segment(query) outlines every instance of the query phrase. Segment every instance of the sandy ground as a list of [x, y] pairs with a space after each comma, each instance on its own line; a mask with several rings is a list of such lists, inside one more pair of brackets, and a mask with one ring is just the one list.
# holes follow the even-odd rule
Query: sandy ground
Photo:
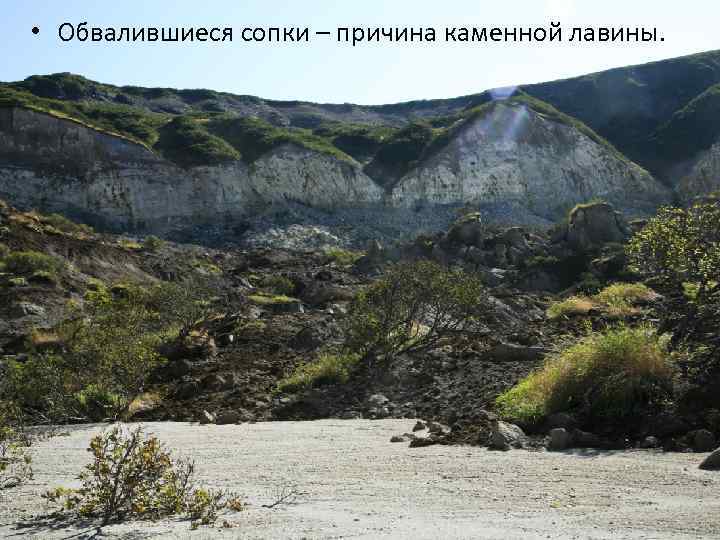
[[[414, 422], [406, 420], [368, 421], [285, 422], [228, 426], [202, 426], [179, 423], [153, 423], [146, 426], [179, 453], [195, 457], [202, 481], [209, 486], [240, 491], [250, 504], [246, 511], [222, 516], [238, 526], [230, 529], [213, 528], [190, 531], [187, 521], [123, 524], [105, 528], [95, 537], [132, 539], [149, 538], [410, 538], [414, 539], [463, 538], [582, 538], [675, 539], [720, 538], [720, 474], [696, 469], [704, 455], [655, 453], [646, 451], [553, 453], [517, 451], [502, 453], [477, 448], [436, 446], [416, 449], [388, 442], [392, 435], [410, 430]], [[91, 538], [94, 528], [71, 526], [42, 518], [49, 512], [38, 495], [50, 487], [73, 485], [73, 479], [87, 460], [86, 445], [99, 426], [72, 427], [70, 434], [45, 441], [34, 447], [36, 477], [30, 484], [6, 492], [0, 507], [0, 538]], [[295, 504], [268, 509], [261, 506], [272, 502], [274, 490], [285, 484], [296, 484], [303, 493]]]

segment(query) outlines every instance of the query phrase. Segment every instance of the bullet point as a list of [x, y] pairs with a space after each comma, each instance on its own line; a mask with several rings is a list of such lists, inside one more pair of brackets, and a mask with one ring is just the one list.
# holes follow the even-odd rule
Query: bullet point
[[39, 28], [36, 26], [32, 28], [32, 33], [36, 35], [40, 32]]

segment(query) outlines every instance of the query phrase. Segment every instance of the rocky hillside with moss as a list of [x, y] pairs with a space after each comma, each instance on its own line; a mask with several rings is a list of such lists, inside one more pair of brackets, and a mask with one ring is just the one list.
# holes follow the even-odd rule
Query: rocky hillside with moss
[[594, 198], [607, 200], [631, 215], [645, 215], [676, 195], [687, 201], [717, 188], [717, 86], [720, 82], [720, 56], [715, 51], [696, 55], [499, 92], [493, 91], [447, 100], [432, 100], [380, 106], [331, 105], [274, 101], [213, 91], [111, 86], [69, 74], [30, 77], [25, 81], [0, 84], [0, 195], [22, 207], [56, 211], [110, 230], [128, 230], [210, 242], [233, 235], [234, 241], [260, 242], [269, 235], [287, 235], [289, 225], [310, 225], [339, 245], [361, 244], [372, 238], [395, 238], [447, 228], [459, 208], [473, 207], [497, 223], [518, 223], [546, 226], [564, 215], [575, 204]]

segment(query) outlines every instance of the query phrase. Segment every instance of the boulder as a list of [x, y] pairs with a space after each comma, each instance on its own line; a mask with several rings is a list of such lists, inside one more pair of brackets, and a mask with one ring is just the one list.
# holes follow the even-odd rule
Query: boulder
[[646, 436], [640, 443], [640, 448], [647, 449], [659, 448], [661, 444], [658, 438], [654, 436]]
[[218, 425], [225, 425], [236, 424], [240, 422], [242, 418], [240, 413], [236, 411], [226, 411], [219, 414], [218, 415], [215, 423]]
[[551, 430], [557, 428], [572, 429], [576, 424], [576, 420], [571, 414], [560, 412], [549, 415], [545, 421], [545, 425], [548, 430]]
[[489, 448], [497, 450], [508, 450], [512, 447], [520, 448], [526, 443], [527, 437], [523, 431], [519, 426], [501, 421], [495, 421], [492, 426], [491, 436], [490, 434]]
[[706, 429], [701, 429], [692, 433], [691, 441], [693, 450], [701, 453], [713, 451], [717, 446], [717, 440], [713, 433]]
[[188, 381], [180, 384], [176, 389], [174, 393], [174, 398], [181, 400], [187, 400], [195, 398], [200, 392], [200, 384], [196, 381]]
[[622, 215], [614, 210], [611, 204], [603, 202], [578, 205], [570, 214], [567, 229], [566, 240], [575, 250], [583, 252], [599, 248], [609, 242], [622, 243], [630, 236], [630, 229]]
[[204, 409], [200, 415], [198, 420], [201, 425], [211, 424], [215, 423], [216, 419], [214, 415], [205, 410]]
[[598, 448], [604, 446], [603, 440], [598, 436], [592, 433], [577, 429], [573, 429], [571, 433], [572, 442], [575, 447], [584, 448]]
[[421, 421], [417, 421], [412, 431], [415, 432], [425, 430], [427, 427], [425, 423]]
[[540, 360], [547, 354], [548, 350], [542, 347], [528, 346], [505, 343], [501, 342], [492, 347], [488, 352], [488, 356], [492, 359], [499, 362], [509, 362], [513, 361], [528, 362], [535, 362]]
[[571, 437], [569, 432], [564, 428], [553, 428], [549, 433], [549, 438], [548, 449], [554, 451], [560, 451], [565, 450], [570, 447], [571, 443]]
[[700, 469], [707, 470], [720, 470], [720, 448], [718, 448], [703, 461], [699, 467]]
[[477, 247], [481, 247], [485, 236], [485, 228], [481, 214], [476, 212], [465, 215], [454, 223], [448, 232], [447, 238], [452, 242], [469, 246], [472, 245]]
[[367, 400], [368, 406], [377, 408], [385, 406], [390, 401], [385, 395], [381, 394], [375, 394], [370, 396]]

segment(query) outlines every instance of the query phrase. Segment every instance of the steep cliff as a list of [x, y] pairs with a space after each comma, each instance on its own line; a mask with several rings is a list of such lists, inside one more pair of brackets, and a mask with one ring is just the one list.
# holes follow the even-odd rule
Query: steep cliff
[[20, 206], [59, 212], [111, 229], [168, 234], [209, 225], [231, 229], [237, 222], [276, 207], [292, 204], [346, 215], [345, 226], [382, 228], [387, 223], [392, 235], [444, 227], [453, 214], [450, 209], [469, 204], [488, 210], [492, 219], [494, 209], [506, 208], [505, 222], [534, 223], [557, 219], [576, 203], [600, 196], [633, 213], [642, 213], [669, 199], [668, 194], [647, 172], [622, 157], [617, 151], [582, 132], [571, 124], [557, 121], [524, 104], [507, 101], [492, 104], [447, 134], [448, 140], [422, 157], [399, 182], [377, 182], [364, 173], [362, 165], [348, 157], [339, 157], [289, 142], [271, 148], [250, 162], [239, 159], [211, 165], [181, 168], [139, 143], [65, 119], [22, 108], [0, 109], [0, 196]]
[[643, 213], [668, 200], [668, 192], [655, 181], [651, 175], [610, 148], [595, 141], [572, 126], [551, 120], [522, 103], [495, 102], [484, 114], [465, 125], [445, 148], [400, 180], [393, 190], [392, 199], [399, 205], [512, 202], [543, 218], [557, 219], [576, 203], [595, 198], [602, 198], [631, 213]]

